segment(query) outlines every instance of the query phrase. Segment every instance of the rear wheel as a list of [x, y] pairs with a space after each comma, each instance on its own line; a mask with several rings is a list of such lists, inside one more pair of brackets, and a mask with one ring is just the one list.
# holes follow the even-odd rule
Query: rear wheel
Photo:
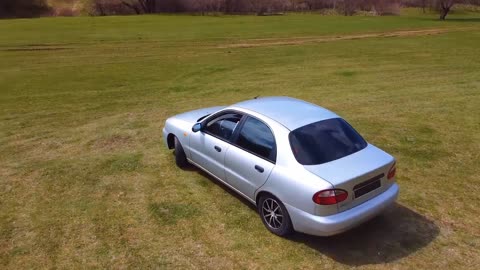
[[286, 209], [282, 202], [277, 198], [271, 195], [263, 195], [259, 200], [258, 206], [258, 211], [263, 222], [266, 228], [271, 232], [277, 235], [282, 236], [287, 236], [293, 232], [293, 226], [291, 222], [290, 218]]
[[188, 161], [185, 154], [184, 150], [180, 142], [176, 136], [174, 139], [174, 149], [176, 165], [181, 168], [184, 168], [188, 166]]

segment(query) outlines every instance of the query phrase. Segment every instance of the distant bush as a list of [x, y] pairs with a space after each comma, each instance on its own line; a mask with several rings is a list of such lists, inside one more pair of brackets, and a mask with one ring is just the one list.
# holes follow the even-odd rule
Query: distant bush
[[352, 15], [360, 11], [362, 12], [366, 12], [371, 15], [398, 15], [400, 12], [400, 0], [339, 0], [335, 1], [334, 0], [335, 8], [338, 12], [347, 16]]
[[400, 13], [400, 1], [386, 1], [379, 0], [375, 1], [372, 1], [372, 11], [379, 15], [399, 15]]
[[30, 17], [35, 17], [47, 14], [51, 11], [45, 0], [0, 0], [0, 17], [5, 18]]
[[71, 8], [65, 7], [61, 7], [63, 8], [57, 8], [52, 10], [52, 15], [57, 16], [74, 16], [79, 15]]
[[141, 13], [133, 11], [135, 10], [125, 4], [124, 1], [118, 0], [91, 0], [89, 4], [86, 5], [85, 9], [89, 15], [97, 16], [116, 15], [123, 15]]
[[84, 5], [86, 2], [91, 0], [47, 0], [51, 10], [50, 15], [55, 16], [78, 16], [83, 14]]
[[480, 12], [480, 1], [478, 1], [477, 5], [471, 4], [460, 4], [455, 6], [454, 11], [457, 12], [461, 11], [462, 12]]

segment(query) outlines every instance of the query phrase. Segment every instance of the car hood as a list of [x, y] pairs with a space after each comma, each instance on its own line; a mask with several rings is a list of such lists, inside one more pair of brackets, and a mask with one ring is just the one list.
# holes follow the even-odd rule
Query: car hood
[[226, 107], [224, 106], [216, 106], [214, 107], [204, 108], [186, 112], [181, 114], [176, 115], [175, 118], [179, 119], [180, 120], [188, 122], [192, 124], [196, 123], [198, 119], [202, 117], [220, 110]]

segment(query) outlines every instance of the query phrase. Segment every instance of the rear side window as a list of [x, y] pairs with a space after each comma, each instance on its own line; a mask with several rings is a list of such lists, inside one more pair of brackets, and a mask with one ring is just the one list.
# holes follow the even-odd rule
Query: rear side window
[[295, 157], [300, 164], [307, 165], [316, 165], [326, 163], [349, 155], [364, 149], [367, 145], [366, 141], [344, 120], [340, 118], [334, 118], [313, 123], [299, 128], [290, 132], [289, 137], [291, 147]]
[[248, 117], [239, 133], [238, 140], [237, 138], [236, 145], [261, 157], [274, 162], [276, 161], [276, 146], [274, 136], [268, 126], [262, 122], [252, 117]]
[[227, 140], [230, 140], [237, 125], [242, 117], [242, 115], [234, 113], [228, 113], [215, 118], [206, 124], [205, 132], [206, 132], [216, 137]]

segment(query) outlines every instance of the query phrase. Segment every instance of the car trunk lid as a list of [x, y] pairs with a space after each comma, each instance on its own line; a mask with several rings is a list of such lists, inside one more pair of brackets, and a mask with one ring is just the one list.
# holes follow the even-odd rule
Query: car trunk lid
[[394, 163], [394, 158], [378, 148], [369, 144], [363, 150], [333, 161], [318, 165], [305, 165], [304, 167], [309, 171], [331, 183], [334, 188], [348, 191], [348, 198], [344, 201], [338, 204], [338, 208], [339, 212], [345, 211], [370, 199], [381, 193], [390, 187], [393, 182], [387, 179], [387, 175], [389, 170]]

